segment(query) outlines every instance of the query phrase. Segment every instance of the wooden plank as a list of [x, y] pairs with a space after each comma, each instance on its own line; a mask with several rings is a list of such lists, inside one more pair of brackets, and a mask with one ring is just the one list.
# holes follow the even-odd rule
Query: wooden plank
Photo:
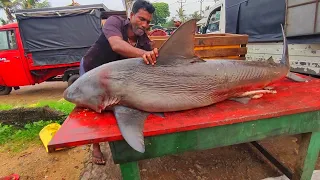
[[[248, 37], [242, 36], [235, 37], [231, 36], [220, 36], [222, 37], [217, 36], [214, 36], [210, 37], [196, 37], [195, 40], [195, 45], [196, 47], [207, 46], [212, 46], [231, 45], [236, 45], [247, 44], [248, 42]], [[168, 37], [166, 36], [158, 36], [156, 37], [150, 37], [150, 41], [151, 40], [160, 45], [161, 45], [166, 41]]]
[[208, 50], [199, 50], [195, 51], [195, 54], [200, 57], [223, 57], [228, 56], [243, 55], [247, 53], [247, 48], [245, 47], [241, 48], [219, 48]]
[[197, 46], [193, 49], [197, 50], [195, 51], [200, 50], [210, 50], [215, 49], [230, 48], [239, 48], [242, 46], [238, 45], [222, 45], [220, 46], [212, 46], [198, 47]]
[[[195, 54], [198, 56], [202, 58], [231, 59], [241, 59], [241, 60], [245, 59], [245, 56], [247, 52], [246, 45], [248, 42], [248, 36], [246, 35], [226, 34], [205, 34], [203, 35], [196, 35], [195, 40]], [[153, 47], [160, 48], [163, 44], [169, 37], [170, 36], [151, 36], [149, 37], [153, 42]], [[237, 58], [229, 58], [231, 55], [231, 57], [240, 56], [238, 55], [242, 56], [240, 58], [236, 57]]]
[[139, 167], [137, 162], [132, 162], [128, 163], [120, 164], [120, 168], [122, 176], [122, 179], [125, 180], [140, 180], [140, 174]]
[[163, 44], [165, 41], [166, 40], [155, 40], [151, 43], [153, 43], [153, 48], [157, 48], [160, 49], [160, 48]]
[[201, 59], [208, 60], [218, 60], [223, 59], [238, 60], [246, 60], [246, 57], [236, 56], [227, 56], [223, 57], [205, 57]]
[[292, 180], [310, 180], [312, 176], [318, 157], [320, 146], [320, 132], [315, 132], [313, 133], [308, 133], [302, 134], [302, 136], [300, 144], [298, 158]]
[[247, 37], [249, 36], [246, 34], [239, 34], [225, 33], [214, 33], [212, 34], [196, 34], [195, 37], [206, 37], [221, 36], [225, 37], [227, 36], [240, 37], [244, 37], [242, 36]]
[[195, 46], [199, 47], [200, 46], [213, 46], [230, 45], [236, 45], [247, 44], [248, 42], [248, 37], [242, 36], [237, 37], [235, 36], [231, 36], [221, 37], [215, 36], [217, 37], [204, 38], [206, 37], [199, 37], [195, 38]]
[[[320, 131], [320, 111], [313, 111], [315, 112], [304, 113], [254, 121], [214, 127], [210, 128], [206, 128], [183, 132], [178, 133], [174, 133], [156, 136], [146, 137], [145, 140], [146, 149], [145, 153], [140, 153], [134, 150], [123, 140], [119, 141], [109, 142], [114, 148], [111, 149], [115, 163], [123, 163], [164, 156], [165, 155], [175, 154], [195, 150], [202, 150], [225, 146], [248, 142], [257, 141], [269, 137], [281, 135], [290, 135], [316, 131]], [[317, 138], [318, 143], [320, 143]]]
[[196, 34], [196, 37], [209, 37], [216, 36], [220, 36], [224, 37], [228, 35], [225, 33], [217, 33], [215, 34]]
[[[223, 37], [221, 38], [226, 37], [233, 37], [235, 38], [240, 37], [244, 37], [248, 38], [248, 35], [244, 34], [236, 34], [225, 33], [221, 34], [197, 34], [196, 33], [195, 38], [210, 38]], [[166, 39], [170, 37], [171, 36], [166, 35], [168, 36], [159, 36], [155, 35], [153, 36], [149, 36], [150, 39]]]

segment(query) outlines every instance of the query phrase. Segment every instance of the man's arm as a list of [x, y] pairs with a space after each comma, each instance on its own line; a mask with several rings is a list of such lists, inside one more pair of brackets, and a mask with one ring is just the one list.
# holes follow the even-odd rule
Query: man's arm
[[158, 57], [158, 50], [159, 49], [155, 48], [151, 51], [146, 51], [142, 49], [136, 48], [132, 46], [121, 38], [122, 37], [116, 36], [112, 36], [108, 38], [108, 39], [112, 49], [116, 52], [122, 55], [123, 56], [130, 58], [138, 57], [142, 57], [144, 60], [146, 64], [152, 63], [150, 64], [154, 65], [156, 62], [156, 57]]

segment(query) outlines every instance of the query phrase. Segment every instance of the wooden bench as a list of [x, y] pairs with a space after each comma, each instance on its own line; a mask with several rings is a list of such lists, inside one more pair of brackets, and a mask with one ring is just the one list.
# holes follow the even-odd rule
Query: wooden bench
[[[138, 164], [138, 160], [148, 159], [172, 154], [176, 154], [188, 151], [194, 151], [251, 142], [286, 175], [290, 178], [297, 180], [309, 180], [315, 167], [320, 147], [320, 80], [308, 77], [310, 81], [306, 83], [301, 83], [293, 82], [287, 79], [283, 80], [273, 85], [278, 94], [266, 94], [260, 99], [251, 100], [247, 105], [227, 100], [223, 102], [207, 107], [180, 112], [165, 113], [165, 119], [151, 114], [146, 121], [144, 130], [146, 150], [145, 154], [134, 151], [123, 139], [113, 115], [110, 111], [99, 114], [89, 110], [79, 108], [75, 108], [65, 121], [60, 129], [49, 144], [49, 152], [55, 151], [55, 149], [108, 141], [112, 152], [113, 159], [116, 164], [120, 164], [123, 179], [133, 180], [140, 179]], [[290, 135], [295, 135], [300, 133], [302, 136], [296, 167], [293, 173], [285, 167], [262, 147], [256, 141], [275, 136]]]
[[[242, 34], [238, 34], [222, 33], [220, 34], [196, 34], [194, 43], [195, 47], [195, 54], [199, 57], [208, 60], [223, 59], [242, 60], [246, 60], [245, 56], [247, 52], [248, 35]], [[150, 40], [154, 41], [154, 47], [160, 48], [165, 41], [170, 37], [168, 36], [149, 36]]]

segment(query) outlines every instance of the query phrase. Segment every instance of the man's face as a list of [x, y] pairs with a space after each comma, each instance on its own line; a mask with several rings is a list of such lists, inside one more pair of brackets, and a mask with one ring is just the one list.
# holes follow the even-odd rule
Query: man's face
[[130, 20], [133, 28], [133, 32], [138, 36], [142, 36], [147, 30], [148, 28], [149, 30], [149, 25], [152, 19], [152, 14], [151, 14], [147, 11], [142, 9], [138, 9], [140, 10], [135, 14], [131, 12], [130, 16]]

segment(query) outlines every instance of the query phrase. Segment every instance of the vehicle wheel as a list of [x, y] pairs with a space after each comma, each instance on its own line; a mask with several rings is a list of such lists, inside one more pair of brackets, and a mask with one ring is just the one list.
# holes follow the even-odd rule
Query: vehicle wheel
[[73, 81], [74, 82], [81, 76], [79, 74], [75, 74], [71, 76], [70, 76], [68, 80], [68, 85], [69, 87], [72, 83], [73, 85]]
[[2, 86], [0, 86], [0, 95], [6, 95], [10, 94], [11, 90], [12, 92], [12, 87]]

